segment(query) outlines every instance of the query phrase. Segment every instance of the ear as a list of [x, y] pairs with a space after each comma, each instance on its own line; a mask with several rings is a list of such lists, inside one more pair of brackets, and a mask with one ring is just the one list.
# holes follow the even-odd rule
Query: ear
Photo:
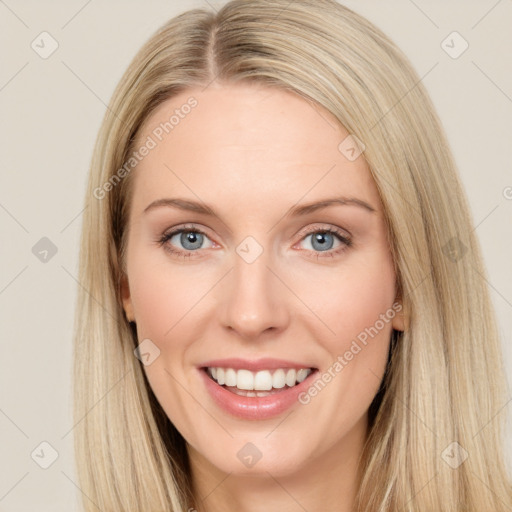
[[125, 273], [123, 273], [120, 284], [121, 297], [126, 317], [129, 322], [134, 322], [135, 320], [129, 285], [128, 279]]
[[406, 328], [406, 324], [407, 324], [402, 301], [401, 296], [397, 296], [393, 305], [393, 309], [395, 312], [395, 316], [393, 317], [392, 324], [393, 329], [400, 331], [404, 331]]

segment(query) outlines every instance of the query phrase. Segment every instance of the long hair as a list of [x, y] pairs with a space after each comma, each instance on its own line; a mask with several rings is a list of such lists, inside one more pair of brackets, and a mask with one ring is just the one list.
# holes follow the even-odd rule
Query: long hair
[[127, 169], [141, 126], [159, 104], [192, 87], [207, 87], [214, 79], [221, 83], [254, 82], [290, 91], [328, 110], [348, 132], [364, 143], [364, 155], [380, 194], [408, 329], [395, 334], [385, 377], [372, 405], [369, 434], [360, 463], [363, 477], [356, 499], [356, 511], [453, 512], [498, 512], [512, 509], [512, 495], [503, 457], [503, 415], [506, 387], [497, 328], [488, 293], [480, 249], [475, 238], [466, 198], [441, 124], [421, 80], [402, 52], [374, 24], [332, 0], [233, 0], [216, 13], [192, 9], [165, 23], [138, 52], [115, 90], [101, 126], [91, 163], [82, 232], [74, 352], [75, 451], [78, 477], [85, 511], [187, 511], [194, 499], [184, 440], [157, 403], [134, 350], [138, 343], [136, 332], [123, 313], [119, 284], [124, 271], [125, 233], [133, 172]]

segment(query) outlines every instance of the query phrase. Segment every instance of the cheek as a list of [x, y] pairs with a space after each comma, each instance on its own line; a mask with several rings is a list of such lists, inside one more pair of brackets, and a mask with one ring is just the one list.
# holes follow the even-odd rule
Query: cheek
[[138, 258], [133, 258], [133, 271], [130, 275], [130, 283], [131, 295], [136, 318], [138, 341], [149, 339], [159, 349], [159, 354], [151, 363], [143, 368], [151, 388], [165, 412], [180, 432], [186, 432], [195, 421], [191, 411], [189, 394], [183, 392], [182, 386], [188, 387], [187, 379], [189, 375], [185, 373], [185, 358], [194, 336], [194, 326], [190, 325], [191, 310], [208, 288], [200, 279], [190, 279], [190, 273], [183, 272], [178, 268], [172, 269], [168, 262], [159, 262], [155, 263], [142, 255]]
[[[326, 426], [324, 434], [329, 439], [337, 439], [341, 432], [349, 432], [367, 411], [381, 384], [388, 357], [390, 336], [392, 331], [393, 305], [395, 297], [395, 276], [391, 259], [386, 260], [386, 252], [377, 257], [366, 259], [346, 267], [321, 287], [315, 288], [313, 300], [317, 301], [313, 309], [334, 334], [327, 331], [316, 322], [315, 332], [324, 334], [316, 338], [328, 355], [318, 378], [299, 399], [308, 409], [310, 416]], [[336, 404], [332, 408], [325, 404]]]
[[[366, 258], [359, 258], [353, 262], [322, 276], [317, 276], [316, 280], [309, 279], [301, 282], [303, 293], [307, 298], [309, 304], [327, 326], [334, 336], [322, 336], [323, 340], [328, 340], [332, 346], [341, 349], [348, 343], [366, 329], [374, 325], [379, 319], [381, 314], [385, 314], [393, 305], [395, 297], [395, 276], [391, 257], [384, 252], [371, 254]], [[312, 286], [312, 282], [318, 283]]]
[[174, 327], [187, 313], [205, 292], [207, 288], [200, 276], [194, 274], [192, 280], [190, 272], [183, 272], [178, 268], [172, 269], [168, 262], [152, 262], [150, 258], [142, 256], [133, 259], [133, 270], [130, 276], [130, 287], [131, 297], [136, 318], [139, 337], [161, 340], [170, 336]]
[[[338, 300], [333, 291], [326, 304], [330, 309], [329, 314], [334, 326], [336, 337], [328, 348], [333, 360], [339, 363], [335, 369], [344, 376], [339, 381], [341, 385], [339, 389], [345, 395], [346, 405], [356, 410], [372, 398], [378, 389], [385, 370], [388, 356], [393, 317], [396, 313], [393, 308], [395, 300], [395, 275], [391, 257], [383, 252], [368, 260], [347, 274], [338, 292]], [[337, 302], [339, 306], [335, 310], [331, 305]]]
[[162, 280], [156, 280], [146, 274], [141, 276], [141, 279], [134, 280], [132, 291], [132, 300], [137, 321], [137, 326], [139, 338], [149, 338], [153, 340], [157, 340], [161, 339], [174, 323], [174, 319], [169, 313], [176, 310], [179, 304], [175, 293], [173, 294]]
[[323, 371], [329, 373], [324, 379], [334, 383], [326, 386], [328, 390], [321, 392], [326, 399], [330, 395], [333, 401], [344, 404], [346, 410], [358, 411], [354, 417], [363, 413], [368, 406], [378, 389], [386, 367], [394, 313], [393, 306], [395, 299], [395, 275], [391, 255], [383, 249], [357, 258], [329, 274], [329, 279], [322, 279], [322, 286], [311, 287], [311, 280], [302, 282], [303, 286], [309, 286], [312, 308], [329, 328], [331, 336], [322, 325], [314, 329], [319, 334], [321, 329], [324, 334], [315, 337], [329, 355]]

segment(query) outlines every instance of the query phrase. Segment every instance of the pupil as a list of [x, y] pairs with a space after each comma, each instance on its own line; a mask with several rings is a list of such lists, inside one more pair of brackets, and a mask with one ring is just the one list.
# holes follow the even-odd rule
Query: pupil
[[329, 233], [323, 232], [325, 233], [316, 233], [313, 238], [313, 242], [312, 244], [315, 249], [320, 250], [329, 250], [332, 246], [333, 241], [332, 239], [330, 244], [329, 242], [329, 238], [333, 238], [331, 234]]
[[200, 248], [202, 244], [202, 235], [196, 232], [191, 231], [182, 233], [181, 238], [181, 242], [184, 248], [188, 250], [192, 250]]

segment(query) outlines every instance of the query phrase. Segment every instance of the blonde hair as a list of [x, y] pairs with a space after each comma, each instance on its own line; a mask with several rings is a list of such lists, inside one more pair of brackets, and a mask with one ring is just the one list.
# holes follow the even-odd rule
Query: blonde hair
[[474, 235], [469, 210], [440, 121], [417, 74], [401, 51], [376, 26], [332, 0], [232, 0], [217, 13], [193, 9], [167, 22], [139, 51], [115, 90], [99, 133], [91, 164], [83, 224], [74, 355], [75, 442], [77, 471], [85, 511], [185, 511], [194, 504], [185, 443], [156, 401], [134, 350], [138, 343], [135, 328], [125, 319], [118, 288], [123, 274], [124, 236], [130, 202], [131, 174], [112, 182], [132, 153], [140, 127], [157, 106], [179, 92], [217, 80], [222, 83], [253, 82], [288, 90], [326, 108], [365, 145], [364, 155], [382, 199], [408, 327], [404, 333], [394, 332], [388, 368], [380, 390], [371, 407], [371, 427], [361, 462], [362, 478], [355, 506], [356, 511], [467, 512], [504, 511], [512, 508], [512, 494], [502, 455], [503, 415], [506, 388], [498, 334], [485, 280], [481, 254]]

